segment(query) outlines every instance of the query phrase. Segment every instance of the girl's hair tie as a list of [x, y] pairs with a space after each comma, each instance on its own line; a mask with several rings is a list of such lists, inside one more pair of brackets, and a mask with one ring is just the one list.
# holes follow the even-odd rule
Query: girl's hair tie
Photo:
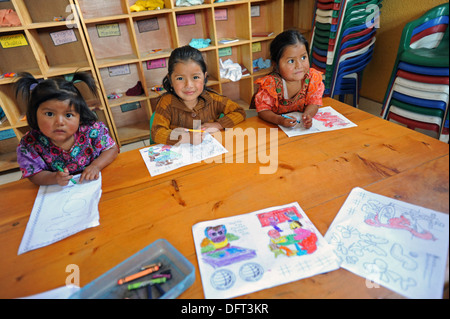
[[32, 91], [38, 84], [39, 83], [34, 83], [30, 85], [30, 91]]

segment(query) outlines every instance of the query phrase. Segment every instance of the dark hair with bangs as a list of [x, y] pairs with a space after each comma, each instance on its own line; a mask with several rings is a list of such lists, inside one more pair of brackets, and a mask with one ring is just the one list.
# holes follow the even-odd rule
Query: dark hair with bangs
[[97, 119], [96, 114], [90, 110], [84, 98], [74, 83], [78, 81], [82, 81], [86, 84], [93, 95], [97, 97], [96, 83], [90, 74], [83, 72], [76, 72], [71, 81], [61, 78], [54, 78], [43, 80], [37, 80], [34, 76], [27, 72], [18, 73], [19, 79], [15, 84], [16, 99], [20, 92], [22, 96], [27, 104], [27, 110], [26, 115], [29, 126], [34, 129], [39, 130], [37, 122], [37, 111], [40, 105], [48, 100], [69, 101], [69, 105], [73, 106], [75, 110], [80, 116], [80, 124], [87, 125], [93, 124]]
[[275, 68], [277, 68], [279, 61], [283, 54], [287, 46], [294, 45], [298, 43], [303, 44], [309, 57], [309, 45], [306, 39], [298, 30], [294, 29], [290, 29], [285, 31], [284, 31], [277, 35], [271, 43], [270, 48], [271, 60]]

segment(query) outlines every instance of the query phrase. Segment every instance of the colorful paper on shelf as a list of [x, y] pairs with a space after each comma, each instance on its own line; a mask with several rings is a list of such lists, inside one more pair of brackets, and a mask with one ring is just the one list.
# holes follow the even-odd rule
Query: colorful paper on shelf
[[23, 34], [15, 34], [13, 35], [9, 35], [1, 36], [0, 39], [0, 44], [4, 49], [22, 46], [27, 46], [28, 44], [27, 40]]
[[61, 31], [53, 32], [49, 34], [55, 46], [66, 44], [74, 42], [77, 42], [77, 39], [75, 33], [73, 29], [70, 29]]
[[177, 26], [181, 26], [194, 25], [196, 24], [196, 20], [195, 15], [194, 13], [191, 13], [187, 14], [179, 14], [176, 16]]
[[147, 69], [150, 70], [150, 69], [165, 68], [166, 66], [166, 59], [164, 58], [160, 58], [162, 59], [156, 59], [147, 61]]
[[214, 10], [215, 20], [218, 21], [224, 21], [228, 20], [228, 13], [227, 9], [216, 9]]
[[102, 37], [119, 36], [121, 35], [119, 23], [112, 23], [110, 24], [106, 24], [96, 25], [97, 33], [98, 33], [98, 37]]

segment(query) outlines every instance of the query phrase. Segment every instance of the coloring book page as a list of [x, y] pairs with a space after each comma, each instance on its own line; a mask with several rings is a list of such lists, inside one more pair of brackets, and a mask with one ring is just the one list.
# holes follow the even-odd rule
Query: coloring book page
[[297, 202], [285, 205], [273, 207], [241, 215], [197, 223], [192, 228], [195, 246], [205, 298], [231, 298], [331, 271], [339, 268], [336, 256], [333, 252], [331, 247], [302, 210]]
[[349, 195], [324, 237], [332, 246], [339, 259], [341, 267], [390, 289], [408, 298], [442, 298], [447, 259], [449, 236], [449, 215], [368, 192], [360, 188], [354, 188]]
[[297, 123], [294, 127], [285, 127], [279, 124], [279, 126], [286, 134], [289, 137], [304, 135], [309, 134], [335, 130], [353, 127], [358, 126], [352, 122], [336, 111], [332, 107], [328, 106], [326, 107], [321, 107], [313, 118], [311, 128], [306, 129], [301, 122], [303, 113], [297, 112], [285, 113], [289, 116], [297, 119], [301, 123]]
[[189, 143], [181, 144], [176, 146], [160, 144], [141, 149], [140, 152], [143, 159], [151, 176], [154, 176], [168, 172], [178, 168], [210, 158], [226, 153], [227, 151], [217, 140], [208, 133], [205, 133], [205, 136], [201, 144], [196, 145], [188, 144]]
[[101, 174], [97, 180], [78, 182], [81, 175], [74, 176], [75, 184], [70, 183], [66, 186], [52, 185], [44, 186], [40, 186], [23, 238], [18, 251], [19, 255], [28, 251], [43, 247], [56, 242], [88, 228], [98, 226], [99, 224], [99, 217], [98, 204], [102, 193], [101, 184]]

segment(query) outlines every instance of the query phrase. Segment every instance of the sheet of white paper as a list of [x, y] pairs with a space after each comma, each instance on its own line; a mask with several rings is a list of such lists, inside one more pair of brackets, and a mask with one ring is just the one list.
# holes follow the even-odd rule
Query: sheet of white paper
[[376, 289], [374, 282], [409, 298], [442, 298], [449, 240], [449, 215], [365, 191], [360, 188], [354, 188], [349, 195], [326, 234], [325, 238], [333, 247], [335, 252], [339, 258], [342, 267], [369, 280], [368, 287]]
[[[81, 231], [87, 228], [94, 227], [99, 225], [99, 217], [98, 204], [102, 193], [101, 184], [101, 174], [99, 179], [75, 184], [69, 183], [69, 185], [63, 187], [58, 185], [40, 186], [22, 241], [19, 248], [18, 255], [22, 253], [49, 245]], [[74, 176], [75, 181], [79, 181], [80, 175]]]
[[[336, 111], [332, 107], [328, 106], [320, 108], [317, 113], [313, 118], [312, 128], [305, 129], [302, 123], [299, 123], [295, 126], [290, 128], [279, 125], [280, 128], [290, 137], [322, 132], [335, 130], [353, 127], [358, 126], [352, 122]], [[302, 116], [303, 113], [297, 112], [293, 112], [285, 114], [294, 117], [301, 122]]]
[[21, 298], [19, 299], [67, 299], [73, 294], [79, 291], [80, 287], [73, 285], [67, 285], [69, 286], [64, 286], [47, 291], [33, 295]]
[[155, 176], [161, 174], [174, 170], [181, 167], [226, 153], [227, 151], [216, 139], [206, 132], [205, 137], [201, 144], [196, 145], [188, 144], [183, 144], [175, 146], [160, 144], [141, 149], [140, 152], [143, 159], [151, 176]]
[[331, 271], [339, 268], [336, 257], [331, 248], [300, 207], [297, 202], [289, 204], [265, 209], [246, 214], [214, 220], [201, 222], [194, 225], [192, 229], [205, 298], [231, 298]]

